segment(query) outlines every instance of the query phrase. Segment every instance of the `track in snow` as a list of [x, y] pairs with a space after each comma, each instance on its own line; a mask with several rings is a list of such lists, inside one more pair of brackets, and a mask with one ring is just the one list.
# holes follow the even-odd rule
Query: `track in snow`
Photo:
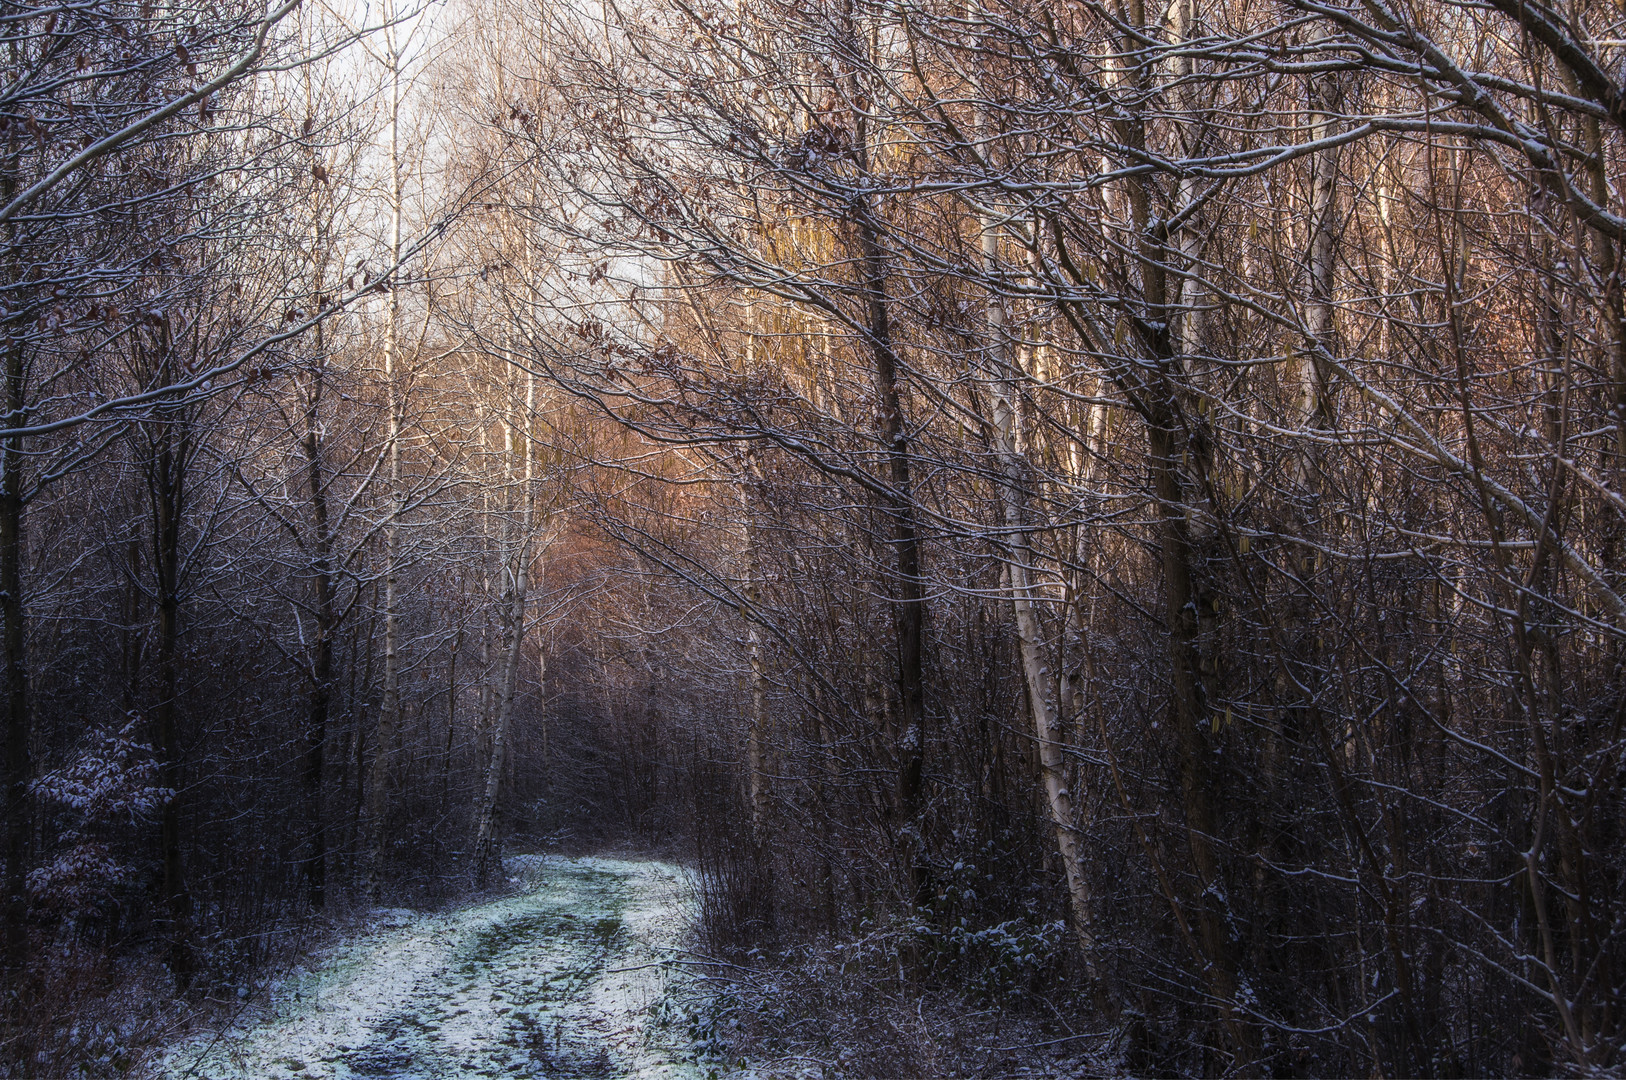
[[663, 863], [590, 858], [517, 857], [506, 866], [522, 885], [519, 894], [438, 915], [386, 911], [392, 927], [344, 946], [313, 972], [285, 979], [275, 989], [270, 1009], [256, 1022], [192, 1037], [165, 1053], [157, 1075], [174, 1080], [346, 1078], [561, 1077], [687, 1078], [701, 1073], [651, 1019], [651, 1008], [664, 994], [668, 973], [660, 954], [678, 945], [693, 911], [687, 882], [679, 870]]

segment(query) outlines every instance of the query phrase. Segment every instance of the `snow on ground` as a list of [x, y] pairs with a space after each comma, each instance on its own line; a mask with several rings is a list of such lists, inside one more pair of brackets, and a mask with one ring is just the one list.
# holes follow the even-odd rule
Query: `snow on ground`
[[296, 973], [276, 985], [269, 1008], [227, 1030], [194, 1035], [164, 1053], [155, 1072], [166, 1080], [274, 1080], [377, 1077], [411, 1080], [462, 1077], [635, 1077], [639, 1080], [675, 1080], [703, 1075], [681, 1041], [650, 1020], [673, 975], [664, 958], [677, 949], [693, 917], [693, 899], [684, 873], [667, 863], [608, 859], [522, 856], [506, 861], [519, 890], [512, 896], [439, 914], [381, 910], [376, 931], [339, 948], [313, 971]]

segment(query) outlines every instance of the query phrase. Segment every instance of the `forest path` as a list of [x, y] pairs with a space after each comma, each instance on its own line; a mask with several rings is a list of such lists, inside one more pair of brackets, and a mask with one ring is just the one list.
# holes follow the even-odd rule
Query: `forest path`
[[651, 1015], [666, 989], [667, 966], [658, 962], [663, 951], [677, 947], [691, 918], [692, 900], [683, 872], [666, 863], [609, 859], [520, 856], [505, 862], [521, 890], [514, 895], [444, 913], [383, 912], [388, 928], [349, 942], [312, 971], [286, 978], [275, 987], [271, 1006], [254, 1022], [193, 1037], [166, 1052], [157, 1075], [198, 1080], [386, 1077], [404, 1080], [462, 1077], [698, 1077], [696, 1066], [682, 1062], [680, 1039], [666, 1040]]

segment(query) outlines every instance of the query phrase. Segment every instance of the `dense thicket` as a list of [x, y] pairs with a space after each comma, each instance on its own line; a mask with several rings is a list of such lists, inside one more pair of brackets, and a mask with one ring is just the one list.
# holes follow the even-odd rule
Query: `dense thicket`
[[[135, 955], [161, 958], [177, 985], [242, 978], [261, 929], [328, 905], [492, 883], [503, 838], [685, 844], [702, 875], [705, 942], [718, 951], [861, 939], [887, 977], [1096, 1013], [1131, 1069], [1163, 1073], [1472, 1075], [1618, 1068], [1622, 1034], [1623, 590], [1626, 346], [1622, 19], [1603, 5], [1272, 0], [735, 3], [550, 6], [483, 0], [435, 25], [391, 14], [353, 67], [327, 65], [314, 22], [290, 34], [291, 73], [240, 84], [16, 202], [76, 144], [40, 127], [92, 124], [69, 83], [138, 111], [186, 89], [268, 15], [31, 14], [7, 62], [7, 427], [0, 431], [0, 586], [7, 688], [8, 1047], [54, 1054], [42, 1002]], [[81, 43], [147, 60], [102, 75]], [[77, 975], [45, 950], [81, 949]]]
[[537, 317], [532, 363], [672, 453], [670, 475], [703, 500], [677, 535], [622, 517], [618, 535], [740, 621], [740, 797], [734, 906], [757, 925], [847, 930], [880, 908], [912, 913], [923, 936], [1066, 917], [1075, 977], [1125, 1026], [1135, 1063], [1160, 1070], [1469, 1073], [1601, 1067], [1619, 1047], [1620, 539], [1626, 331], [1619, 285], [1621, 102], [1614, 11], [1529, 4], [1124, 3], [650, 5], [555, 22], [552, 41], [520, 61], [487, 133], [495, 158], [539, 172], [547, 200], [516, 198], [509, 211], [563, 237], [623, 298], [620, 313]]
[[[389, 8], [381, 26], [340, 27], [284, 5], [12, 6], [0, 23], [0, 212], [6, 408], [0, 433], [0, 584], [6, 693], [0, 1075], [124, 1074], [142, 1042], [173, 1021], [166, 995], [233, 996], [313, 910], [368, 899], [431, 898], [468, 888], [483, 794], [513, 769], [494, 736], [498, 718], [519, 720], [523, 759], [560, 761], [569, 780], [516, 783], [511, 829], [602, 840], [597, 814], [623, 764], [598, 753], [600, 696], [544, 682], [543, 656], [556, 653], [566, 674], [582, 670], [583, 632], [559, 625], [569, 602], [600, 590], [613, 557], [581, 540], [559, 515], [571, 489], [569, 462], [541, 456], [552, 404], [502, 358], [460, 348], [432, 323], [433, 282], [424, 242], [457, 208], [459, 196], [424, 181], [425, 160], [385, 146], [385, 129], [429, 126], [400, 112], [422, 69], [402, 59], [413, 12]], [[547, 556], [526, 594], [512, 567]], [[540, 726], [546, 696], [557, 697], [551, 733]]]

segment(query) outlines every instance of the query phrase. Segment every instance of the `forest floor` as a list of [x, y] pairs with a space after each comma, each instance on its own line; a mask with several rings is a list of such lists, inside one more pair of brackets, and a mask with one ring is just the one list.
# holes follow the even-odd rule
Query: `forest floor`
[[814, 946], [771, 957], [752, 950], [749, 968], [688, 952], [697, 917], [692, 876], [672, 863], [643, 859], [522, 855], [507, 858], [508, 894], [436, 912], [379, 908], [365, 925], [247, 998], [232, 1017], [220, 1014], [148, 1058], [142, 1073], [156, 1080], [448, 1080], [474, 1077], [672, 1080], [805, 1080], [847, 1077], [946, 1076], [1071, 1078], [1121, 1074], [1121, 1064], [1102, 1042], [1109, 1032], [1083, 1033], [1056, 1010], [973, 1007], [956, 993], [885, 982], [901, 943], [882, 933], [852, 944]]
[[269, 1003], [224, 1028], [195, 1033], [167, 1049], [155, 1063], [155, 1075], [170, 1080], [331, 1078], [572, 1077], [700, 1078], [715, 1072], [698, 1061], [684, 1019], [671, 994], [683, 977], [671, 964], [693, 922], [693, 899], [686, 874], [669, 863], [612, 859], [518, 856], [506, 860], [513, 894], [440, 913], [385, 910], [377, 913], [373, 930], [330, 951], [307, 970], [296, 971], [273, 986]]

